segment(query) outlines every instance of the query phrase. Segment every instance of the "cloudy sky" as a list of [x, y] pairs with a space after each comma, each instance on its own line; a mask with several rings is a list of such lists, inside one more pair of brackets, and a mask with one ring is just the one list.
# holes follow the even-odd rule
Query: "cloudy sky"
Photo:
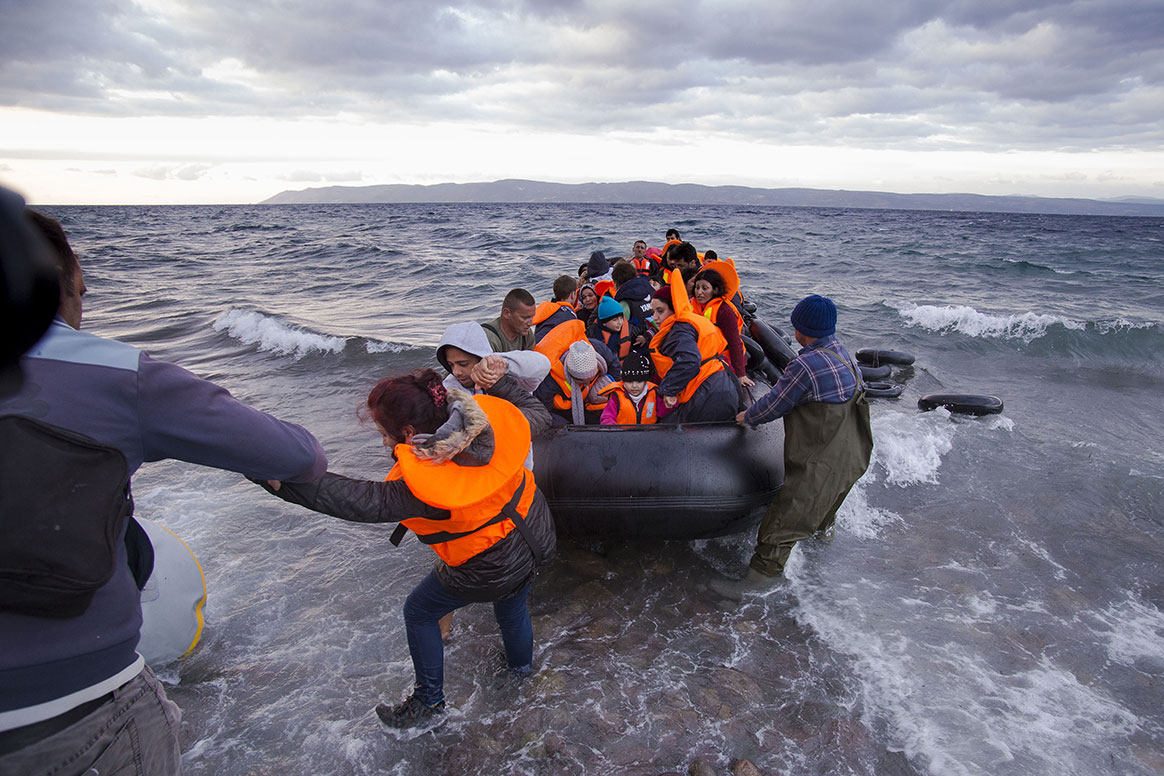
[[285, 189], [334, 184], [469, 182], [513, 177], [563, 182], [646, 180], [764, 186], [1097, 197], [1164, 196], [1164, 3], [1159, 0], [725, 0], [487, 0], [441, 3], [418, 0], [0, 0], [0, 181], [38, 203], [222, 203], [258, 201]]

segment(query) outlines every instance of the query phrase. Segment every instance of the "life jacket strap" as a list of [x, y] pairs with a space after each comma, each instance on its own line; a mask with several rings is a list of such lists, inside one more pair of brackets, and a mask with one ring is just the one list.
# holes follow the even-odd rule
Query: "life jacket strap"
[[[472, 530], [461, 532], [439, 532], [428, 534], [417, 534], [417, 538], [423, 543], [429, 545], [444, 543], [465, 537], [507, 519], [511, 520], [533, 553], [536, 563], [540, 565], [545, 558], [537, 547], [524, 520], [516, 508], [525, 492], [527, 480], [526, 474], [523, 470], [521, 484], [515, 491], [511, 498], [494, 517]], [[401, 523], [393, 532], [389, 541], [398, 547], [408, 529]]]

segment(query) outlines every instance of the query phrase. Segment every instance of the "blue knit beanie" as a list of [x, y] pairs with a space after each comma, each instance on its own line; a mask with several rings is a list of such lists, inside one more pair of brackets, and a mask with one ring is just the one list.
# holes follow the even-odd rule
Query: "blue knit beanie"
[[623, 315], [623, 310], [620, 304], [608, 295], [604, 295], [600, 301], [596, 311], [597, 321], [604, 322], [617, 316]]
[[791, 314], [790, 321], [795, 329], [808, 337], [819, 338], [835, 334], [837, 314], [835, 305], [831, 299], [815, 294], [805, 298], [798, 303]]

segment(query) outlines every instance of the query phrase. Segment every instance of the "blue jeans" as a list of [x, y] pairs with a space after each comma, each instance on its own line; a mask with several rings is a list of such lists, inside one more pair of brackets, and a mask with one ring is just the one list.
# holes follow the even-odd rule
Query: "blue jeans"
[[[425, 703], [432, 705], [443, 701], [443, 643], [438, 622], [442, 616], [471, 603], [448, 592], [439, 582], [434, 572], [430, 572], [413, 590], [406, 599], [403, 610], [409, 649], [414, 666], [416, 680], [414, 694]], [[500, 628], [508, 664], [511, 670], [528, 669], [532, 662], [533, 639], [532, 626], [527, 606], [527, 598], [530, 587], [528, 582], [514, 596], [493, 602], [494, 614]]]
[[163, 687], [147, 666], [139, 675], [113, 692], [113, 698], [72, 725], [38, 742], [0, 758], [0, 773], [4, 776], [33, 776], [37, 774], [50, 774], [54, 776], [80, 776], [93, 773], [150, 776], [175, 776], [180, 773], [179, 740], [178, 736], [181, 714], [177, 706], [167, 699]]

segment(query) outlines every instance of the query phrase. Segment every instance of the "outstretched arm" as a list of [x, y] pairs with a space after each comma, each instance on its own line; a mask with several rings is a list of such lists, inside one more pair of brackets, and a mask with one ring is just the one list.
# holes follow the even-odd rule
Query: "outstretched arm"
[[266, 490], [284, 500], [333, 517], [354, 522], [371, 523], [397, 522], [412, 517], [422, 517], [430, 519], [450, 519], [450, 512], [423, 503], [412, 494], [403, 480], [383, 481], [358, 480], [327, 472], [319, 479], [305, 483], [253, 480]]

